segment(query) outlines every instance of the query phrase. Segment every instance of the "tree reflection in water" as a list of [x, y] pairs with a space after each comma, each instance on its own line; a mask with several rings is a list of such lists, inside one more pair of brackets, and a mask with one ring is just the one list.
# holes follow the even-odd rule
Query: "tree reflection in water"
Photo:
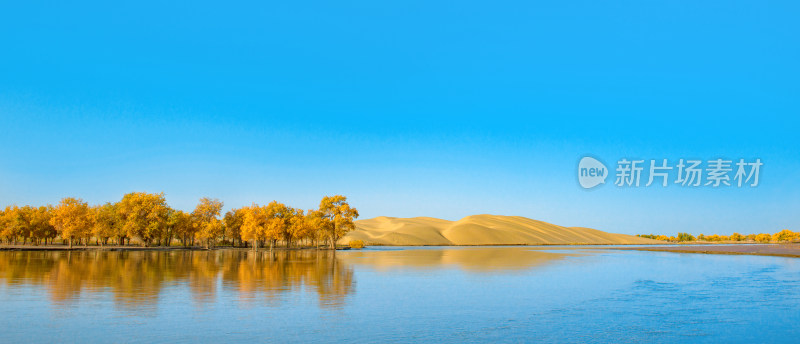
[[0, 283], [15, 287], [27, 285], [42, 286], [47, 289], [52, 301], [56, 303], [73, 303], [85, 293], [111, 293], [118, 304], [127, 307], [155, 305], [163, 289], [175, 285], [187, 285], [195, 301], [202, 303], [215, 301], [218, 286], [239, 293], [240, 299], [252, 301], [275, 299], [287, 293], [305, 290], [318, 294], [320, 307], [336, 307], [342, 305], [346, 297], [354, 291], [353, 269], [335, 257], [331, 251], [323, 250], [262, 251], [254, 252], [243, 250], [217, 250], [215, 251], [66, 251], [0, 252]]

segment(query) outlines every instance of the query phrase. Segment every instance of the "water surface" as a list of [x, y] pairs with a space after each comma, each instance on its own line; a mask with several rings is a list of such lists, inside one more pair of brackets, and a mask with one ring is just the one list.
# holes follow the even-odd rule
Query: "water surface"
[[0, 305], [5, 323], [0, 342], [195, 342], [244, 341], [305, 342], [313, 341], [398, 342], [438, 341], [451, 342], [503, 341], [610, 342], [795, 342], [800, 334], [800, 260], [794, 258], [684, 254], [559, 247], [466, 247], [458, 248], [391, 248], [354, 251], [296, 251], [254, 252], [230, 250], [207, 251], [53, 252], [0, 252]]

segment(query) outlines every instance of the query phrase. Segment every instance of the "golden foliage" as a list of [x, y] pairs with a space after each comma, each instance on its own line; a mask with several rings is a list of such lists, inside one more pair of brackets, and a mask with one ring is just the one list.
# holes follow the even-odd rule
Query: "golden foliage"
[[2, 226], [2, 230], [0, 230], [0, 235], [8, 241], [14, 240], [15, 244], [19, 237], [24, 235], [25, 227], [24, 210], [15, 205], [16, 206], [8, 206], [4, 209], [0, 218], [0, 225]]
[[20, 207], [14, 206], [7, 206], [4, 210], [0, 210], [0, 237], [4, 238], [7, 242], [17, 243], [20, 237], [24, 245], [29, 238], [32, 244], [37, 244], [43, 241], [50, 240], [56, 237], [58, 233], [55, 228], [50, 222], [53, 211], [53, 206], [47, 206], [34, 207], [28, 206]]
[[769, 234], [763, 233], [762, 234], [758, 234], [755, 238], [756, 241], [758, 242], [767, 243], [771, 241], [771, 237]]
[[276, 201], [273, 201], [266, 206], [268, 221], [264, 235], [265, 239], [270, 240], [271, 244], [280, 239], [284, 239], [288, 246], [291, 242], [292, 238], [292, 233], [290, 225], [290, 221], [294, 214], [294, 209]]
[[138, 237], [147, 247], [153, 240], [161, 237], [166, 228], [169, 212], [163, 193], [156, 194], [152, 194], [141, 192], [134, 192], [124, 195], [118, 206], [120, 216], [121, 215], [123, 226], [123, 231], [130, 237]]
[[210, 246], [212, 241], [221, 236], [223, 227], [222, 223], [218, 218], [221, 212], [224, 203], [216, 199], [205, 197], [199, 200], [200, 202], [192, 213], [193, 225], [195, 228], [197, 238], [206, 243], [207, 248]]
[[250, 206], [241, 208], [240, 210], [243, 214], [243, 220], [241, 228], [241, 232], [242, 240], [249, 241], [253, 241], [253, 248], [258, 248], [257, 245], [258, 241], [263, 240], [267, 225], [268, 225], [268, 214], [266, 206], [260, 206], [254, 203]]
[[730, 236], [730, 240], [735, 241], [741, 241], [745, 240], [745, 236], [741, 235], [742, 234], [736, 233], [735, 232]]
[[302, 241], [316, 245], [326, 238], [332, 245], [349, 231], [355, 228], [354, 220], [358, 217], [358, 211], [348, 204], [346, 197], [340, 195], [322, 198], [319, 211], [312, 209], [305, 211], [274, 201], [265, 206], [254, 205], [228, 211], [221, 219], [223, 203], [217, 199], [203, 198], [191, 213], [170, 208], [167, 204], [163, 193], [132, 192], [123, 196], [122, 201], [89, 207], [87, 203], [75, 198], [66, 198], [57, 206], [25, 207], [9, 206], [0, 211], [0, 237], [8, 243], [29, 240], [35, 244], [61, 236], [63, 242], [77, 239], [87, 244], [90, 238], [94, 237], [101, 246], [112, 240], [123, 245], [132, 241], [142, 243], [148, 247], [151, 243], [169, 245], [174, 238], [180, 239], [184, 245], [192, 244], [199, 238], [207, 247], [219, 240], [229, 238], [234, 242], [253, 241], [254, 245], [268, 242], [271, 246], [280, 241], [289, 246]]
[[[772, 235], [766, 233], [745, 235], [738, 233], [734, 233], [729, 236], [713, 234], [707, 236], [703, 234], [699, 234], [696, 239], [699, 241], [726, 242], [738, 242], [745, 241], [765, 243], [774, 242], [793, 242], [800, 241], [800, 233], [791, 231], [787, 229], [788, 230], [783, 230]], [[659, 240], [668, 241], [693, 241], [694, 239], [689, 233], [679, 233], [679, 237], [668, 237], [664, 235], [637, 235], [637, 236]]]
[[34, 209], [29, 220], [31, 225], [31, 235], [36, 241], [51, 239], [55, 238], [58, 234], [55, 227], [50, 222], [54, 210], [52, 206], [48, 205], [49, 206], [41, 206], [37, 208], [32, 208]]
[[243, 224], [244, 218], [244, 212], [240, 209], [232, 209], [225, 214], [224, 219], [225, 230], [228, 237], [232, 240], [242, 240], [241, 235], [241, 228]]
[[366, 246], [363, 240], [353, 240], [349, 242], [349, 247], [356, 249], [360, 249], [365, 247]]
[[359, 216], [357, 209], [350, 206], [347, 201], [347, 197], [340, 195], [326, 196], [321, 200], [319, 208], [321, 215], [321, 224], [323, 229], [327, 231], [332, 249], [338, 240], [348, 232], [355, 228], [354, 220]]
[[72, 198], [68, 197], [61, 200], [58, 206], [54, 208], [52, 217], [49, 222], [55, 227], [62, 239], [68, 239], [71, 247], [73, 238], [89, 237], [91, 234], [90, 230], [92, 222], [89, 205], [81, 199]]
[[170, 233], [176, 236], [180, 239], [184, 246], [186, 246], [195, 233], [195, 227], [193, 226], [191, 214], [185, 212], [181, 210], [172, 210], [168, 217], [168, 226]]
[[787, 229], [786, 229], [774, 234], [773, 233], [772, 239], [773, 241], [778, 242], [790, 242], [798, 240], [800, 240], [800, 233], [794, 232]]
[[101, 244], [105, 244], [110, 237], [117, 237], [122, 235], [122, 222], [116, 205], [111, 203], [107, 203], [103, 205], [92, 207], [91, 213], [93, 220], [92, 234], [97, 238], [98, 238]]

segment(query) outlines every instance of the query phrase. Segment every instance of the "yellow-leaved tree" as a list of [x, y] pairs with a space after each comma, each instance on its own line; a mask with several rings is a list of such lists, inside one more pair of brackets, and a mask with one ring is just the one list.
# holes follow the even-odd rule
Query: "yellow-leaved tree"
[[123, 198], [118, 204], [118, 209], [123, 224], [122, 228], [128, 237], [139, 237], [145, 246], [149, 246], [153, 240], [161, 237], [167, 224], [168, 216], [168, 207], [163, 193], [153, 194], [142, 192], [133, 192], [123, 196]]
[[772, 240], [776, 242], [791, 242], [800, 239], [800, 233], [797, 233], [786, 229], [776, 233], [772, 235]]
[[315, 248], [319, 248], [319, 243], [327, 240], [328, 234], [328, 221], [324, 217], [321, 211], [312, 209], [308, 211], [306, 215], [306, 219], [309, 224], [311, 228], [310, 238]]
[[232, 244], [235, 246], [237, 240], [241, 244], [242, 239], [241, 234], [241, 228], [243, 224], [244, 216], [244, 212], [240, 209], [232, 209], [225, 214], [224, 219], [226, 230], [225, 230], [227, 235], [231, 240]]
[[771, 238], [771, 235], [765, 233], [761, 233], [756, 236], [755, 239], [758, 242], [766, 243], [770, 242]]
[[23, 214], [24, 210], [15, 205], [16, 206], [7, 206], [3, 212], [2, 217], [0, 220], [0, 236], [6, 239], [7, 242], [17, 244], [18, 239], [23, 233], [27, 225]]
[[270, 249], [273, 249], [277, 240], [283, 239], [285, 241], [287, 249], [289, 247], [293, 238], [291, 227], [291, 219], [294, 214], [294, 209], [276, 201], [273, 201], [267, 205], [267, 214], [268, 220], [265, 235], [265, 239], [270, 240]]
[[34, 215], [35, 217], [36, 208], [29, 205], [19, 208], [18, 218], [19, 224], [18, 231], [18, 235], [21, 236], [23, 245], [25, 244], [29, 238], [33, 243], [33, 229], [32, 222]]
[[205, 197], [200, 199], [200, 202], [192, 213], [192, 217], [195, 228], [196, 228], [197, 238], [205, 243], [205, 247], [208, 249], [216, 238], [218, 238], [222, 233], [222, 223], [218, 218], [224, 203], [219, 200]]
[[330, 247], [334, 249], [337, 241], [348, 232], [355, 228], [354, 220], [359, 216], [357, 209], [350, 206], [347, 201], [347, 197], [340, 195], [326, 196], [321, 200], [319, 208], [321, 219], [320, 224], [323, 230], [327, 231], [328, 237], [330, 241]]
[[83, 238], [91, 235], [90, 229], [92, 225], [90, 209], [87, 203], [81, 199], [68, 197], [61, 200], [58, 206], [53, 209], [53, 213], [50, 222], [55, 228], [63, 240], [66, 239], [69, 241], [69, 247], [72, 247], [74, 238]]
[[50, 222], [54, 208], [49, 204], [48, 206], [41, 206], [35, 209], [30, 220], [32, 235], [37, 244], [43, 241], [46, 246], [48, 240], [51, 240], [56, 237], [58, 233], [55, 228]]
[[115, 238], [120, 237], [120, 232], [122, 228], [122, 225], [120, 217], [116, 204], [108, 202], [103, 205], [92, 207], [93, 222], [92, 233], [95, 237], [101, 246], [108, 243], [109, 238]]
[[181, 210], [174, 210], [169, 213], [168, 226], [172, 235], [176, 236], [180, 239], [183, 246], [188, 246], [194, 235], [194, 227], [192, 223], [192, 215]]
[[264, 238], [269, 218], [267, 212], [267, 207], [260, 206], [255, 203], [248, 207], [244, 207], [240, 209], [243, 215], [243, 220], [241, 228], [241, 234], [242, 240], [248, 241], [252, 241], [252, 249], [257, 251], [259, 242]]
[[290, 230], [292, 233], [292, 235], [296, 240], [311, 239], [313, 238], [314, 232], [313, 221], [309, 215], [306, 215], [313, 213], [313, 210], [309, 210], [308, 213], [305, 212], [301, 209], [295, 209], [290, 220]]

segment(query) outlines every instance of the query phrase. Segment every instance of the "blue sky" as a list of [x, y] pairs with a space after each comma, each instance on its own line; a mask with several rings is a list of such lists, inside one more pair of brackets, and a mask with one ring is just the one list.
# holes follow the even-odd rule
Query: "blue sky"
[[[203, 195], [221, 198], [229, 208], [276, 199], [300, 208], [314, 208], [323, 195], [346, 194], [365, 218], [377, 216], [432, 216], [453, 220], [476, 213], [520, 215], [569, 226], [585, 226], [620, 233], [691, 233], [772, 232], [800, 227], [800, 144], [797, 140], [800, 109], [799, 3], [791, 1], [548, 1], [436, 2], [432, 1], [256, 2], [47, 2], [25, 1], [0, 4], [0, 205], [57, 203], [61, 197], [76, 196], [93, 203], [117, 200], [130, 191], [164, 192], [171, 206], [189, 211]], [[588, 191], [579, 187], [576, 176], [577, 161], [588, 153], [611, 165], [621, 158], [662, 159], [761, 158], [764, 163], [757, 188], [618, 188], [610, 183]]]

